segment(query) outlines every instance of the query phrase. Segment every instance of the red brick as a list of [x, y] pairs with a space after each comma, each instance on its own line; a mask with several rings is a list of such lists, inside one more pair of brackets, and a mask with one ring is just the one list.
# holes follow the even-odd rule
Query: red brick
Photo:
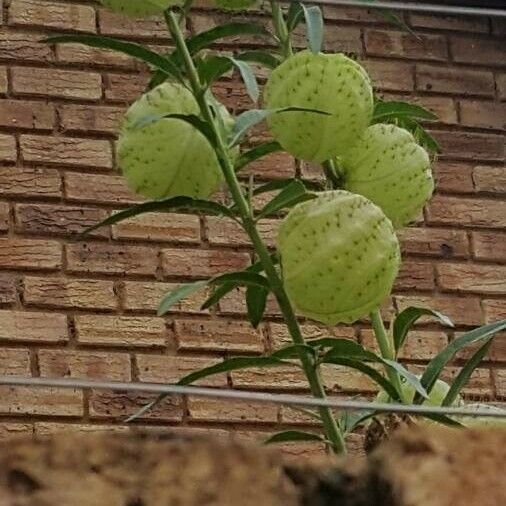
[[37, 169], [13, 167], [4, 167], [0, 169], [0, 194], [26, 197], [57, 197], [61, 196], [61, 192], [62, 182], [59, 173], [53, 169]]
[[147, 213], [121, 222], [112, 226], [112, 232], [113, 238], [118, 239], [146, 240], [151, 241], [172, 242], [184, 244], [198, 244], [200, 241], [200, 221], [198, 216], [187, 214], [163, 213]]
[[15, 423], [0, 421], [0, 441], [5, 441], [20, 437], [31, 437], [33, 434], [33, 426], [28, 423]]
[[121, 75], [119, 74], [108, 74], [104, 76], [104, 92], [106, 100], [113, 102], [118, 102], [124, 104], [128, 104], [138, 98], [140, 94], [144, 92], [149, 79], [148, 74]]
[[6, 202], [0, 202], [0, 232], [8, 231], [9, 227], [9, 217], [10, 211], [9, 204]]
[[453, 158], [466, 159], [474, 161], [479, 160], [502, 161], [505, 155], [504, 144], [504, 139], [502, 135], [484, 134], [466, 132], [446, 131], [432, 131], [432, 133], [441, 146], [442, 154], [445, 158]]
[[9, 24], [17, 25], [40, 26], [46, 28], [50, 28], [91, 32], [95, 32], [95, 12], [92, 6], [72, 4], [33, 0], [12, 0], [9, 10]]
[[473, 174], [473, 166], [461, 162], [457, 163], [452, 163], [440, 161], [437, 161], [433, 167], [434, 176], [436, 181], [436, 187], [438, 191], [454, 193], [474, 193]]
[[399, 91], [411, 91], [414, 87], [414, 67], [412, 64], [401, 62], [373, 60], [367, 60], [362, 63], [366, 68], [375, 84], [380, 90]]
[[506, 300], [502, 299], [497, 300], [491, 299], [484, 299], [482, 303], [485, 315], [485, 320], [488, 324], [499, 320], [506, 319]]
[[442, 67], [437, 67], [426, 65], [417, 65], [417, 89], [423, 91], [464, 95], [475, 95], [493, 97], [495, 93], [494, 79], [492, 72]]
[[116, 424], [112, 425], [95, 424], [88, 424], [47, 422], [36, 422], [34, 425], [35, 436], [40, 437], [64, 434], [80, 434], [99, 433], [107, 432], [112, 433], [125, 432], [129, 430], [129, 426], [121, 426]]
[[95, 315], [79, 315], [75, 317], [75, 324], [78, 342], [81, 344], [94, 345], [133, 347], [159, 347], [166, 345], [165, 326], [164, 320], [160, 318], [144, 317], [135, 317]]
[[[220, 359], [213, 359], [208, 357], [178, 356], [162, 356], [138, 354], [136, 358], [138, 368], [139, 380], [143, 382], [158, 383], [166, 383], [164, 384], [177, 383], [184, 376], [188, 374], [220, 362]], [[227, 386], [227, 379], [226, 374], [222, 373], [205, 378], [194, 383], [196, 385], [204, 386], [221, 387]]]
[[151, 39], [155, 38], [164, 39], [168, 38], [167, 28], [161, 16], [148, 18], [136, 19], [129, 18], [119, 13], [115, 13], [107, 9], [99, 9], [99, 20], [100, 32], [104, 35], [116, 35], [130, 37], [133, 35], [136, 37], [146, 37]]
[[16, 288], [16, 280], [7, 276], [0, 275], [0, 304], [11, 304], [15, 303], [17, 299]]
[[505, 398], [506, 396], [506, 369], [497, 369], [493, 371], [495, 382], [496, 392], [498, 397]]
[[501, 262], [506, 262], [506, 234], [502, 234], [498, 232], [473, 232], [472, 238], [474, 257], [480, 260], [485, 260]]
[[0, 134], [0, 162], [15, 162], [17, 158], [16, 145], [16, 141], [13, 135], [4, 134]]
[[[157, 398], [157, 394], [149, 394], [132, 392], [92, 391], [89, 400], [89, 411], [91, 419], [110, 419], [123, 422], [128, 417], [135, 414], [142, 408], [153, 401]], [[153, 420], [167, 422], [180, 422], [182, 418], [183, 408], [180, 397], [167, 397], [140, 418], [142, 420]]]
[[427, 208], [427, 221], [432, 224], [470, 226], [474, 227], [501, 228], [506, 226], [506, 202], [495, 200], [473, 199], [442, 196], [436, 196], [430, 202]]
[[83, 202], [89, 202], [112, 205], [137, 203], [142, 200], [130, 190], [125, 183], [125, 179], [121, 176], [99, 175], [95, 174], [91, 177], [87, 174], [68, 172], [64, 177], [65, 194], [68, 200]]
[[7, 68], [5, 67], [0, 66], [0, 94], [4, 94], [7, 93], [8, 87], [8, 83]]
[[[224, 246], [249, 246], [250, 242], [247, 235], [238, 223], [230, 219], [219, 217], [207, 217], [207, 233], [210, 244]], [[262, 219], [257, 222], [257, 229], [267, 245], [270, 247], [274, 246], [280, 222], [272, 219]]]
[[117, 305], [116, 297], [114, 291], [113, 282], [109, 281], [84, 279], [74, 279], [39, 277], [33, 277], [29, 276], [24, 278], [24, 300], [26, 304], [39, 306], [86, 309], [102, 309], [111, 310], [116, 309]]
[[0, 238], [0, 267], [12, 269], [38, 269], [51, 270], [60, 268], [62, 264], [62, 246], [58, 242], [47, 240], [37, 240], [18, 238]]
[[56, 45], [56, 52], [57, 60], [62, 62], [95, 66], [95, 65], [114, 66], [130, 69], [135, 68], [135, 64], [134, 59], [122, 53], [105, 49], [94, 48], [81, 44], [66, 43]]
[[66, 104], [58, 107], [58, 112], [61, 125], [64, 131], [75, 132], [97, 133], [110, 134], [115, 134], [119, 131], [119, 127], [124, 113], [124, 108], [120, 107], [92, 106], [87, 106], [72, 104]]
[[249, 264], [250, 258], [248, 254], [240, 252], [217, 250], [179, 249], [166, 249], [162, 251], [162, 261], [164, 274], [168, 276], [177, 276], [206, 277], [213, 276], [231, 271], [242, 270]]
[[410, 13], [410, 24], [414, 27], [455, 31], [462, 31], [468, 33], [474, 32], [479, 33], [488, 33], [489, 30], [488, 21], [485, 17], [457, 16], [449, 15], [437, 15], [418, 13]]
[[[439, 294], [434, 296], [408, 295], [395, 295], [395, 301], [399, 312], [411, 306], [418, 306], [425, 307], [439, 311], [450, 318], [455, 324], [460, 325], [477, 326], [483, 324], [483, 318], [479, 297], [458, 297]], [[437, 320], [432, 317], [423, 317], [418, 321], [421, 323], [436, 322]]]
[[400, 271], [395, 283], [394, 288], [397, 290], [430, 290], [434, 288], [434, 276], [432, 264], [423, 262], [405, 261], [401, 264]]
[[54, 125], [55, 114], [53, 106], [49, 104], [40, 102], [4, 99], [0, 101], [0, 126], [28, 129], [36, 129], [51, 130]]
[[158, 253], [155, 248], [140, 246], [124, 245], [104, 243], [76, 243], [66, 245], [67, 261], [67, 268], [69, 272], [101, 273], [105, 274], [154, 275], [158, 266]]
[[503, 129], [506, 125], [506, 104], [500, 104], [493, 102], [462, 100], [460, 102], [460, 111], [461, 123], [467, 126], [487, 128], [498, 129]]
[[404, 254], [416, 254], [448, 258], [469, 257], [469, 244], [467, 235], [464, 231], [426, 228], [406, 228], [399, 230], [398, 235], [401, 242], [401, 247]]
[[472, 175], [477, 192], [498, 193], [506, 193], [506, 167], [477, 166], [474, 169]]
[[0, 348], [0, 375], [9, 376], [31, 377], [30, 362], [30, 354], [29, 350], [21, 349], [12, 349]]
[[506, 73], [502, 74], [498, 74], [496, 77], [497, 89], [499, 97], [502, 100], [506, 100]]
[[445, 290], [484, 294], [506, 294], [506, 266], [493, 266], [469, 264], [439, 264], [437, 268], [438, 285]]
[[177, 320], [175, 323], [175, 335], [179, 350], [184, 350], [246, 352], [263, 352], [264, 348], [260, 331], [253, 329], [249, 323], [220, 320]]
[[52, 378], [64, 378], [69, 377], [74, 378], [99, 380], [130, 381], [130, 359], [128, 354], [124, 353], [112, 353], [57, 350], [39, 350], [38, 355], [40, 373], [41, 377]]
[[367, 53], [374, 56], [379, 56], [409, 58], [420, 60], [429, 60], [446, 61], [448, 54], [448, 50], [445, 37], [438, 35], [426, 35], [418, 34], [416, 38], [411, 34], [403, 32], [372, 30], [366, 30], [364, 39]]
[[277, 421], [277, 416], [278, 410], [277, 406], [247, 402], [229, 401], [214, 399], [210, 399], [190, 398], [188, 402], [189, 415], [192, 420], [201, 421], [231, 423], [273, 423]]
[[0, 313], [0, 339], [10, 341], [21, 341], [41, 343], [44, 342], [63, 342], [68, 340], [68, 335], [67, 320], [65, 315], [54, 313], [47, 313], [16, 311], [2, 310]]
[[[246, 291], [242, 288], [237, 288], [233, 290], [219, 301], [219, 310], [221, 314], [246, 315], [247, 311], [245, 296]], [[271, 293], [267, 299], [265, 312], [265, 316], [279, 316], [281, 315], [279, 307], [273, 295]]]
[[[323, 337], [335, 337], [355, 339], [355, 330], [351, 327], [338, 326], [327, 328], [317, 324], [303, 324], [300, 328], [305, 339], [313, 339]], [[278, 349], [284, 346], [293, 344], [291, 337], [285, 324], [276, 323], [270, 322], [269, 325], [271, 341], [274, 349]]]
[[308, 390], [308, 382], [302, 370], [295, 364], [292, 366], [285, 366], [262, 368], [258, 368], [254, 367], [242, 370], [231, 372], [233, 387], [257, 390], [261, 389], [276, 390]]
[[[327, 25], [325, 30], [324, 49], [327, 51], [361, 54], [362, 52], [361, 29], [357, 27]], [[303, 49], [307, 47], [307, 37], [304, 32], [304, 41], [302, 45]]]
[[345, 392], [374, 392], [378, 390], [378, 386], [367, 376], [355, 370], [346, 367], [327, 364], [324, 364], [321, 368], [321, 374], [326, 390], [335, 394]]
[[[448, 339], [445, 333], [440, 331], [414, 330], [409, 333], [408, 338], [400, 352], [400, 358], [404, 359], [429, 360], [446, 347], [448, 343]], [[362, 344], [369, 349], [373, 350], [374, 352], [379, 353], [379, 349], [372, 330], [361, 330]]]
[[479, 65], [498, 66], [503, 65], [506, 58], [506, 49], [504, 45], [504, 40], [486, 39], [480, 39], [472, 38], [467, 35], [465, 36], [456, 36], [450, 38], [450, 48], [454, 61], [461, 63], [467, 63]]
[[17, 94], [24, 95], [35, 95], [69, 99], [96, 100], [100, 99], [102, 95], [102, 81], [99, 73], [68, 70], [49, 69], [43, 69], [27, 67], [13, 67], [11, 70], [13, 91]]
[[[96, 224], [107, 217], [108, 213], [102, 209], [40, 204], [17, 204], [15, 208], [16, 224], [16, 228], [19, 232], [36, 234], [72, 236], [83, 232], [86, 228]], [[105, 237], [109, 236], [107, 228], [103, 228], [91, 233], [91, 235]]]
[[40, 42], [41, 37], [40, 34], [35, 34], [24, 32], [10, 30], [4, 25], [0, 34], [0, 58], [6, 60], [22, 60], [25, 62], [48, 62], [53, 60], [51, 46]]
[[330, 25], [332, 21], [345, 21], [365, 23], [384, 23], [385, 21], [379, 10], [361, 7], [334, 6], [330, 5], [322, 5], [325, 18]]
[[[490, 369], [479, 368], [474, 371], [470, 379], [462, 391], [462, 395], [477, 396], [483, 396], [492, 397], [492, 382]], [[441, 379], [451, 384], [461, 369], [460, 367], [447, 367], [442, 371]]]
[[[155, 312], [163, 296], [170, 291], [174, 290], [178, 285], [174, 283], [164, 283], [137, 281], [127, 281], [123, 284], [124, 302], [124, 306], [126, 310], [144, 311]], [[199, 313], [207, 313], [207, 310], [202, 311], [200, 308], [208, 296], [208, 290], [202, 289], [189, 296], [175, 304], [171, 308], [170, 312]]]
[[81, 391], [69, 389], [45, 388], [16, 387], [0, 386], [0, 412], [5, 414], [16, 415], [23, 415], [62, 416], [75, 417], [82, 416], [83, 412], [83, 395]]
[[240, 172], [240, 176], [247, 176], [254, 173], [255, 178], [266, 179], [281, 179], [290, 178], [295, 176], [295, 163], [293, 158], [287, 153], [282, 152], [280, 153], [275, 153], [265, 156], [249, 165], [249, 166]]
[[22, 154], [24, 161], [33, 163], [66, 165], [78, 167], [89, 167], [101, 169], [110, 169], [113, 165], [111, 145], [109, 141], [103, 140], [87, 139], [64, 137], [55, 137], [35, 135], [22, 135], [20, 142]]
[[412, 103], [419, 104], [433, 112], [437, 117], [439, 122], [450, 124], [457, 124], [457, 114], [455, 102], [453, 98], [437, 96], [421, 96], [408, 100]]

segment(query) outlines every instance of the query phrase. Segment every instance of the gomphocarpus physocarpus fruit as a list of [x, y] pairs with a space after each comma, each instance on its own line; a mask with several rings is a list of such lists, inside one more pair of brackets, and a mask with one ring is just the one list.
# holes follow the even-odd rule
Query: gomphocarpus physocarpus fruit
[[379, 206], [390, 219], [396, 228], [400, 228], [416, 218], [432, 194], [434, 186], [429, 155], [424, 148], [419, 145], [411, 133], [404, 129], [391, 124], [376, 124], [368, 127], [343, 158], [342, 163], [345, 173], [345, 189], [363, 195]]
[[[145, 94], [134, 103], [127, 112], [118, 143], [119, 163], [129, 185], [134, 191], [146, 197], [156, 199], [181, 195], [197, 198], [207, 198], [215, 192], [222, 181], [222, 174], [215, 151], [205, 136], [196, 128], [182, 119], [162, 117], [169, 114], [199, 115], [199, 107], [191, 93], [180, 84], [167, 82]], [[224, 107], [219, 107], [219, 113], [230, 118]]]
[[390, 292], [400, 264], [399, 244], [392, 225], [380, 208], [362, 196], [339, 190], [323, 192], [316, 198], [297, 205], [282, 222], [278, 237], [278, 244], [282, 265], [283, 281], [289, 297], [300, 314], [326, 324], [351, 323], [379, 307]]
[[270, 130], [274, 138], [290, 153], [297, 158], [310, 161], [321, 162], [342, 154], [360, 136], [370, 123], [373, 111], [373, 95], [370, 80], [366, 72], [358, 63], [342, 54], [314, 54], [308, 51], [302, 51], [289, 58], [272, 72], [265, 87], [264, 101], [267, 109], [298, 107], [316, 110], [328, 114], [300, 111], [289, 111], [272, 114], [268, 120]]

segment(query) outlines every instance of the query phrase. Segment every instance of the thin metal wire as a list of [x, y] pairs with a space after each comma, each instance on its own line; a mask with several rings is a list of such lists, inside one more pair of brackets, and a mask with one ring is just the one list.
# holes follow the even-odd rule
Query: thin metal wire
[[[414, 3], [385, 1], [359, 0], [315, 0], [311, 2], [318, 5], [343, 6], [349, 6], [385, 10], [421, 12], [436, 14], [451, 15], [480, 16], [497, 17], [506, 17], [506, 9], [496, 9], [480, 7], [453, 6], [451, 5], [437, 5], [418, 2]], [[290, 1], [300, 1], [298, 0], [287, 0]]]
[[235, 390], [160, 384], [156, 383], [120, 382], [67, 379], [29, 378], [6, 376], [0, 376], [0, 385], [4, 385], [16, 387], [47, 387], [73, 389], [91, 389], [149, 393], [173, 395], [183, 395], [265, 403], [311, 407], [325, 407], [334, 408], [344, 411], [373, 411], [387, 413], [401, 413], [425, 415], [447, 415], [496, 418], [506, 418], [506, 411], [473, 410], [456, 407], [444, 407], [396, 404], [388, 404], [373, 402], [338, 399], [320, 399], [298, 395], [276, 394], [261, 392], [251, 392]]

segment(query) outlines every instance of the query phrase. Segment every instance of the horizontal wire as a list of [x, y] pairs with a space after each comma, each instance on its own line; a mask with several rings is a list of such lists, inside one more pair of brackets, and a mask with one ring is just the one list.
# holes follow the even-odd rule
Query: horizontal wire
[[456, 407], [443, 407], [419, 405], [389, 404], [373, 402], [335, 399], [321, 399], [298, 395], [240, 391], [236, 390], [149, 383], [83, 380], [73, 379], [26, 378], [11, 376], [0, 376], [0, 385], [24, 387], [48, 387], [74, 389], [91, 389], [149, 393], [173, 395], [183, 395], [265, 403], [311, 407], [325, 407], [334, 408], [345, 411], [374, 411], [386, 413], [400, 413], [426, 415], [451, 415], [494, 418], [506, 418], [506, 410], [502, 411], [474, 410]]
[[[312, 0], [311, 3], [318, 5], [343, 6], [348, 6], [386, 10], [420, 12], [438, 14], [476, 16], [501, 17], [506, 17], [506, 9], [494, 8], [460, 6], [444, 5], [437, 5], [419, 2], [413, 3], [387, 1], [359, 0]], [[300, 0], [287, 0], [290, 2]]]

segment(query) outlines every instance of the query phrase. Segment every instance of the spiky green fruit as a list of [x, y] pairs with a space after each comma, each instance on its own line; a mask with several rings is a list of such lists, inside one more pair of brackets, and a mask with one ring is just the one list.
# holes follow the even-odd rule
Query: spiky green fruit
[[378, 307], [390, 292], [400, 264], [399, 244], [391, 223], [379, 208], [364, 197], [344, 191], [323, 192], [315, 199], [299, 204], [293, 208], [281, 224], [277, 241], [282, 263], [284, 285], [291, 301], [301, 314], [323, 323], [333, 325], [341, 322], [352, 323]]
[[417, 217], [432, 194], [434, 187], [429, 155], [416, 141], [412, 134], [405, 129], [389, 124], [376, 124], [368, 128], [342, 159], [345, 175], [345, 189], [363, 195], [382, 208], [385, 214], [389, 217], [396, 228], [402, 227]]
[[257, 0], [215, 0], [215, 5], [221, 9], [228, 10], [244, 10], [249, 8], [253, 6], [257, 3]]
[[301, 107], [323, 111], [329, 115], [316, 114], [309, 112], [285, 112], [271, 115], [267, 121], [273, 137], [290, 153], [297, 158], [310, 161], [321, 162], [343, 154], [350, 144], [360, 136], [370, 123], [373, 112], [373, 95], [370, 80], [366, 72], [358, 63], [342, 54], [315, 54], [304, 50], [289, 58], [272, 72], [265, 87], [265, 108], [270, 109], [289, 107]]
[[[442, 380], [438, 379], [429, 394], [429, 398], [424, 400], [423, 404], [429, 406], [441, 406], [450, 389], [450, 385]], [[408, 403], [412, 403], [415, 397], [416, 392], [413, 386], [407, 383], [402, 383], [402, 389], [404, 401]], [[376, 398], [376, 402], [383, 403], [388, 403], [390, 399], [388, 395], [384, 390], [378, 393]], [[459, 396], [452, 405], [458, 405], [461, 400]]]
[[103, 5], [113, 11], [118, 12], [131, 17], [145, 17], [161, 13], [168, 7], [183, 4], [183, 0], [99, 0]]
[[139, 126], [141, 119], [159, 115], [172, 114], [199, 115], [199, 106], [190, 92], [180, 84], [167, 82], [145, 94], [134, 103], [127, 112], [118, 144], [119, 163], [128, 184], [134, 191], [148, 198], [157, 199], [182, 195], [197, 198], [207, 198], [216, 191], [222, 180], [222, 174], [214, 149], [203, 134], [190, 124], [180, 119], [172, 118], [163, 118], [143, 126]]

